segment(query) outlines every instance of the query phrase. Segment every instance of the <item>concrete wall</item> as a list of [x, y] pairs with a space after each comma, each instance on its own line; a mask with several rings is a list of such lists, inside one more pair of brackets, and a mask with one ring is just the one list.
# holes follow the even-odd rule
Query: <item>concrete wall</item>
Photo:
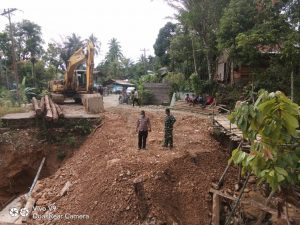
[[150, 91], [153, 95], [153, 97], [152, 104], [157, 105], [166, 104], [170, 103], [170, 97], [171, 87], [169, 84], [165, 83], [145, 83], [144, 85], [144, 89]]

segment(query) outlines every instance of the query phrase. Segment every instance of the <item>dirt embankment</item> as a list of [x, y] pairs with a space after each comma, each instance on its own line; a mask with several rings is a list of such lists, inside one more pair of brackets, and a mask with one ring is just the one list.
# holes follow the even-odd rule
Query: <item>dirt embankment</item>
[[20, 129], [3, 129], [0, 134], [0, 207], [4, 206], [10, 199], [24, 193], [28, 192], [30, 187], [37, 172], [37, 169], [44, 155], [47, 159], [41, 174], [41, 178], [49, 176], [55, 172], [61, 165], [66, 158], [70, 157], [73, 153], [85, 139], [85, 134], [81, 134], [82, 130], [88, 129], [88, 125], [83, 125], [80, 122], [74, 130], [66, 129], [63, 127], [47, 127], [43, 126], [34, 128]]
[[[102, 127], [96, 131], [70, 159], [53, 175], [41, 181], [40, 187], [36, 195], [37, 205], [46, 207], [51, 203], [56, 203], [56, 211], [34, 211], [35, 215], [48, 215], [47, 219], [38, 218], [30, 220], [30, 224], [99, 224], [103, 225], [120, 224], [160, 224], [205, 225], [209, 224], [210, 198], [208, 191], [212, 181], [218, 179], [226, 166], [228, 157], [224, 151], [209, 133], [210, 121], [205, 118], [175, 113], [177, 120], [174, 132], [174, 142], [175, 148], [171, 151], [161, 147], [163, 139], [163, 121], [164, 115], [162, 111], [150, 111], [145, 113], [151, 118], [153, 132], [149, 133], [147, 151], [137, 151], [137, 139], [135, 131], [135, 126], [139, 113], [137, 109], [124, 108], [122, 109], [114, 109], [105, 114], [105, 121]], [[83, 217], [61, 218], [54, 220], [48, 220], [50, 214], [59, 215], [84, 215]], [[72, 183], [66, 195], [60, 197], [59, 193], [68, 181]], [[230, 169], [227, 182], [232, 183], [235, 178], [236, 173], [235, 169]]]

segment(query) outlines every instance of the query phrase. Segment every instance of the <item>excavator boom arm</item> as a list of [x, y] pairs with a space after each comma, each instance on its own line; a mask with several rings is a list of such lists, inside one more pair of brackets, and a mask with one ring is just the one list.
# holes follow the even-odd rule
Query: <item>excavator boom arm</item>
[[73, 84], [74, 74], [75, 71], [78, 66], [79, 65], [83, 63], [86, 59], [86, 57], [82, 48], [81, 48], [78, 50], [69, 58], [68, 63], [67, 69], [65, 73], [65, 87], [68, 91], [69, 90], [73, 89], [72, 84]]
[[86, 76], [87, 80], [86, 87], [87, 92], [92, 93], [93, 91], [93, 79], [94, 61], [94, 46], [92, 42], [90, 40], [87, 45], [87, 62]]

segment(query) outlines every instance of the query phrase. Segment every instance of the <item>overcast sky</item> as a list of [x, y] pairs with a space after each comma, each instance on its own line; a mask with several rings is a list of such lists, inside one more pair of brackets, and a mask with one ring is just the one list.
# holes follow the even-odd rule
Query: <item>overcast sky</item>
[[[154, 55], [153, 46], [160, 28], [164, 26], [170, 19], [167, 17], [172, 17], [175, 11], [162, 0], [84, 0], [82, 1], [76, 0], [1, 0], [0, 13], [5, 8], [16, 8], [20, 10], [15, 12], [12, 18], [13, 22], [17, 22], [26, 19], [31, 21], [41, 26], [44, 40], [48, 42], [53, 40], [61, 42], [61, 38], [70, 35], [73, 33], [77, 34], [84, 39], [93, 33], [101, 43], [101, 51], [97, 61], [104, 58], [108, 48], [107, 44], [111, 38], [115, 37], [120, 43], [124, 56], [136, 60], [142, 53], [141, 49], [147, 48], [147, 55]], [[8, 22], [7, 18], [0, 16], [0, 30], [2, 31]]]

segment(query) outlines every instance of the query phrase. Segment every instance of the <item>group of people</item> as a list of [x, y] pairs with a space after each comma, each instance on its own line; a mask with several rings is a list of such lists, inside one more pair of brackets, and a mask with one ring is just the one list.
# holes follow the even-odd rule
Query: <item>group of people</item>
[[[144, 110], [142, 110], [140, 114], [140, 116], [137, 122], [136, 131], [138, 134], [138, 148], [139, 150], [144, 149], [146, 149], [146, 141], [148, 136], [148, 132], [151, 132], [151, 125], [149, 117], [147, 117]], [[173, 148], [173, 126], [176, 121], [175, 117], [170, 113], [170, 109], [168, 107], [165, 111], [166, 117], [165, 115], [164, 126], [164, 133], [165, 131], [164, 138], [164, 143], [163, 147], [169, 147], [170, 149]]]
[[130, 93], [129, 97], [126, 92], [127, 91], [123, 91], [123, 92], [119, 94], [119, 102], [120, 104], [124, 103], [129, 104], [129, 99], [132, 103], [133, 107], [136, 105], [140, 106], [139, 95], [137, 90], [135, 89]]
[[194, 106], [197, 105], [199, 105], [203, 107], [207, 106], [211, 106], [215, 104], [215, 100], [214, 97], [209, 95], [205, 95], [205, 97], [198, 95], [197, 96], [193, 94], [192, 95], [191, 97], [188, 93], [187, 95], [186, 93], [185, 102]]

